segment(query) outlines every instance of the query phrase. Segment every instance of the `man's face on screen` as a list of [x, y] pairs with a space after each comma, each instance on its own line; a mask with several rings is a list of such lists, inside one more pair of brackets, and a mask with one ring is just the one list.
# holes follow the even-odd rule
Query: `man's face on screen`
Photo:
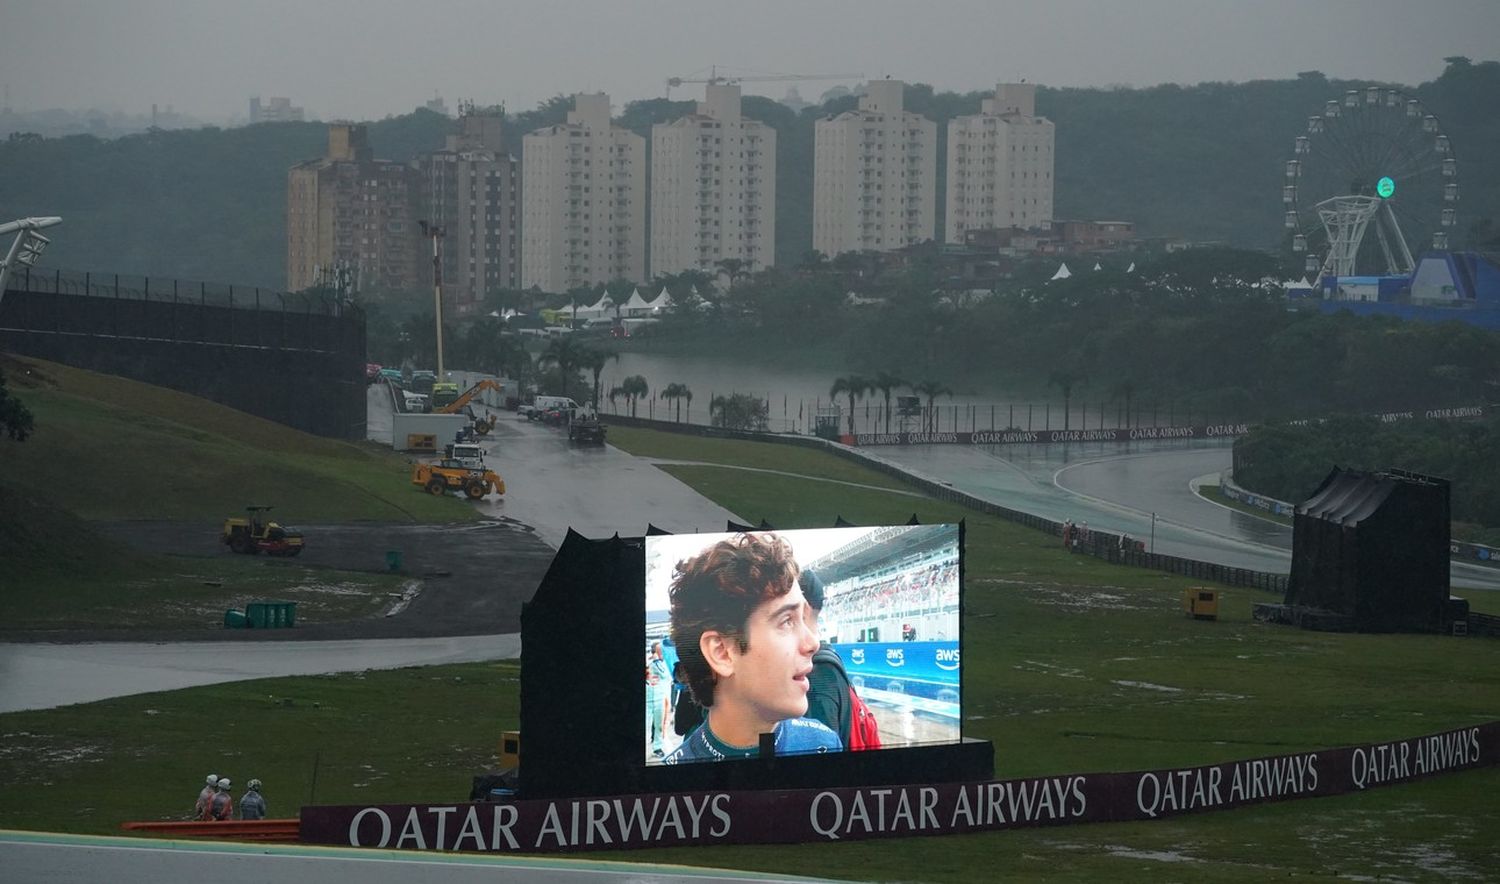
[[801, 589], [795, 585], [784, 595], [764, 601], [751, 612], [746, 624], [747, 650], [740, 652], [737, 644], [731, 640], [729, 650], [733, 664], [733, 676], [722, 680], [716, 690], [725, 692], [725, 699], [743, 706], [748, 713], [767, 723], [803, 716], [807, 710], [808, 676], [812, 668], [811, 657], [818, 647], [816, 633], [807, 627], [807, 607]]

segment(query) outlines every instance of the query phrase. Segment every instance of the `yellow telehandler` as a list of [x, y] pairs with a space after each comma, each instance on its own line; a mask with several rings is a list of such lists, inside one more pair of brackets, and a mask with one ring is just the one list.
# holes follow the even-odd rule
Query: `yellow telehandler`
[[471, 500], [481, 500], [492, 491], [497, 495], [503, 495], [505, 491], [504, 481], [495, 471], [482, 467], [472, 467], [458, 460], [445, 458], [435, 463], [417, 463], [413, 465], [411, 482], [437, 497], [455, 490]]

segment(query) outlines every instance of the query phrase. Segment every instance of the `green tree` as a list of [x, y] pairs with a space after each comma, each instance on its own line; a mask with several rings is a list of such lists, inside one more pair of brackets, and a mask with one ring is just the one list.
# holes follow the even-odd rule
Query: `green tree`
[[34, 429], [33, 415], [25, 405], [7, 391], [4, 372], [0, 369], [0, 432], [17, 442], [24, 442]]
[[619, 354], [614, 351], [583, 346], [579, 360], [580, 367], [590, 372], [592, 376], [592, 397], [590, 401], [593, 407], [597, 410], [600, 405], [601, 386], [600, 382], [603, 369], [610, 360], [619, 358]]
[[891, 428], [891, 394], [894, 389], [907, 385], [907, 381], [892, 373], [882, 370], [876, 374], [870, 382], [872, 389], [878, 390], [883, 394], [885, 421], [885, 429], [888, 434]]
[[926, 398], [926, 406], [924, 416], [924, 431], [929, 432], [935, 431], [936, 425], [935, 399], [939, 396], [952, 396], [952, 390], [946, 386], [934, 380], [925, 380], [911, 386], [913, 392]]
[[849, 409], [849, 435], [855, 435], [855, 402], [873, 390], [871, 380], [858, 375], [849, 375], [842, 377], [836, 378], [830, 389], [830, 397], [835, 399], [842, 395], [848, 398]]
[[649, 386], [645, 378], [640, 375], [634, 375], [624, 378], [621, 384], [611, 389], [609, 393], [609, 397], [612, 403], [618, 396], [626, 399], [630, 409], [630, 414], [632, 418], [636, 417], [636, 405], [638, 400], [649, 393]]
[[684, 384], [675, 382], [668, 385], [658, 394], [658, 398], [676, 402], [676, 420], [681, 423], [682, 411], [681, 399], [686, 399], [690, 408], [693, 395], [690, 389]]
[[1065, 423], [1064, 430], [1070, 429], [1070, 408], [1072, 395], [1075, 388], [1083, 382], [1084, 376], [1079, 372], [1067, 370], [1054, 370], [1049, 377], [1049, 385], [1058, 387], [1064, 397], [1064, 417]]
[[768, 406], [766, 400], [740, 393], [727, 396], [714, 396], [710, 403], [711, 422], [713, 426], [736, 430], [763, 431], [768, 427]]
[[584, 348], [568, 336], [552, 338], [538, 358], [537, 363], [540, 368], [555, 366], [561, 376], [561, 392], [557, 394], [568, 398], [570, 384], [583, 364]]

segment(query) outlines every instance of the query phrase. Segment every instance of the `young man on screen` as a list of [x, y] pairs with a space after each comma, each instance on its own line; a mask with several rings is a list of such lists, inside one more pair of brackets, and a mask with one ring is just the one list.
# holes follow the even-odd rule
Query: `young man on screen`
[[664, 762], [674, 763], [758, 756], [760, 734], [773, 732], [776, 755], [841, 750], [838, 735], [821, 723], [806, 717], [812, 658], [819, 639], [806, 625], [806, 602], [797, 581], [798, 569], [788, 543], [772, 534], [743, 534], [717, 543], [693, 557], [677, 563], [670, 588], [671, 631], [694, 698], [704, 709], [705, 719]]

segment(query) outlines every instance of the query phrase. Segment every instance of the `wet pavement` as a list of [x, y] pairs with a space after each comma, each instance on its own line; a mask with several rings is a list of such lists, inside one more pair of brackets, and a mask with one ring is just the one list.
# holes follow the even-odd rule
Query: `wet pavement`
[[816, 881], [830, 880], [787, 876], [763, 872], [634, 863], [600, 854], [594, 859], [336, 848], [315, 846], [126, 838], [0, 831], [0, 868], [6, 869], [6, 880], [43, 884], [107, 880], [116, 884], [152, 884], [208, 877], [217, 884], [259, 884], [268, 880], [291, 884], [324, 884], [329, 881], [357, 881], [363, 884], [400, 884], [417, 881], [463, 884], [522, 880], [539, 884], [575, 884], [596, 882], [693, 884]]
[[520, 656], [519, 634], [492, 636], [466, 636], [436, 639], [406, 639], [245, 643], [241, 641], [156, 643], [0, 644], [0, 713], [29, 709], [40, 709], [150, 692], [260, 678], [485, 661]]

